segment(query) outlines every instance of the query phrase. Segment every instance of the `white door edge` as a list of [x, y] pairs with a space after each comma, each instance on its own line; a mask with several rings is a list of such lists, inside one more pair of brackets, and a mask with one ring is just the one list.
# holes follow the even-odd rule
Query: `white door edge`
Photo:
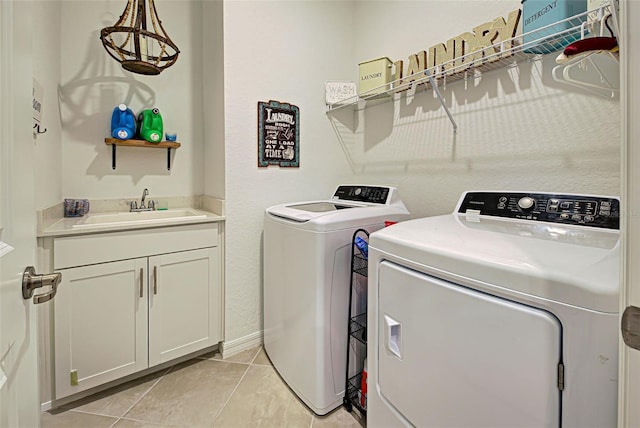
[[[621, 273], [620, 296], [620, 315], [630, 305], [640, 306], [640, 264], [628, 262], [640, 256], [640, 219], [637, 214], [640, 210], [640, 167], [640, 126], [638, 119], [640, 112], [640, 82], [637, 78], [637, 71], [640, 67], [640, 57], [636, 46], [640, 41], [640, 30], [636, 25], [640, 18], [640, 3], [632, 0], [620, 0], [620, 33], [618, 37], [620, 53], [622, 129], [621, 156], [621, 201], [623, 205], [621, 223]], [[633, 405], [640, 400], [640, 384], [637, 380], [640, 375], [640, 352], [627, 347], [619, 335], [618, 427], [633, 427], [640, 426], [640, 407]]]

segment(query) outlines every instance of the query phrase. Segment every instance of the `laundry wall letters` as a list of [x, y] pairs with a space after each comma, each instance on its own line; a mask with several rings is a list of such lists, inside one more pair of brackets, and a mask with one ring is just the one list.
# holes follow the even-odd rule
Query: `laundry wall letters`
[[454, 74], [457, 70], [464, 70], [511, 56], [513, 47], [511, 39], [516, 35], [522, 11], [518, 9], [509, 13], [506, 20], [502, 17], [498, 17], [493, 20], [477, 26], [470, 32], [465, 32], [442, 43], [435, 44], [428, 49], [412, 54], [408, 57], [406, 72], [403, 60], [395, 61], [393, 74], [394, 86], [399, 91], [407, 90], [412, 82], [424, 77], [423, 73], [426, 69], [437, 67], [434, 75], [435, 79]]

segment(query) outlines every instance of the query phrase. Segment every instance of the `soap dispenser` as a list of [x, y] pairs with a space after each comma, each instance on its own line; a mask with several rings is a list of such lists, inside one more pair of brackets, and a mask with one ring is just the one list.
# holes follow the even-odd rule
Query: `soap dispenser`
[[124, 104], [119, 104], [113, 111], [111, 121], [111, 134], [113, 138], [124, 140], [135, 138], [134, 137], [136, 130], [136, 124], [134, 112]]
[[149, 142], [156, 143], [160, 143], [163, 133], [163, 120], [158, 108], [154, 108], [152, 109], [146, 109], [141, 112], [138, 117], [139, 125], [139, 134], [141, 138]]

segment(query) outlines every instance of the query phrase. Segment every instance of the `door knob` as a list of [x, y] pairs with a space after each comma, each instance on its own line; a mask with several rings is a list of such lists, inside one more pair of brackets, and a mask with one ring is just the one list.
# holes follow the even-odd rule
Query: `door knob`
[[[32, 297], [35, 304], [43, 303], [52, 299], [56, 294], [58, 285], [61, 281], [62, 274], [56, 272], [48, 274], [36, 274], [36, 269], [32, 266], [28, 266], [23, 273], [22, 286], [23, 299], [29, 299]], [[34, 297], [34, 290], [43, 287], [51, 287], [51, 290], [45, 293], [36, 295]]]
[[628, 346], [635, 349], [640, 350], [640, 308], [633, 306], [628, 306], [624, 311], [621, 322], [621, 331], [624, 342]]

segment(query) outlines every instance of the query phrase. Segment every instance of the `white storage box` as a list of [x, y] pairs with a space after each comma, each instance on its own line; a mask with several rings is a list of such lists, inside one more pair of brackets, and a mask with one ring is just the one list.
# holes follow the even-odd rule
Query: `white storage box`
[[386, 96], [387, 92], [390, 88], [392, 63], [390, 59], [386, 57], [379, 58], [359, 63], [358, 96], [367, 97], [375, 95], [380, 96]]

